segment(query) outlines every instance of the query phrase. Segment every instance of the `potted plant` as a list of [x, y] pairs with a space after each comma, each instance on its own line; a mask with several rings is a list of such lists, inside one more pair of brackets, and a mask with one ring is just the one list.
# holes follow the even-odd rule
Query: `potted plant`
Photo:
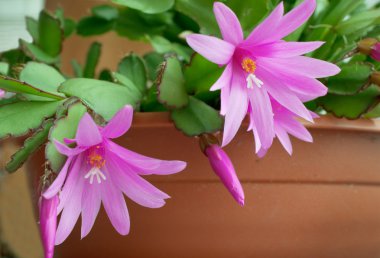
[[[378, 192], [368, 188], [379, 183], [376, 154], [379, 129], [373, 118], [379, 117], [379, 52], [378, 29], [380, 12], [379, 5], [356, 0], [340, 1], [228, 1], [224, 2], [173, 0], [152, 2], [148, 1], [113, 0], [110, 4], [92, 7], [91, 15], [75, 21], [65, 17], [62, 8], [53, 13], [42, 11], [38, 20], [27, 18], [27, 28], [33, 39], [32, 43], [21, 40], [19, 48], [1, 53], [0, 86], [5, 96], [0, 102], [0, 136], [24, 137], [23, 147], [13, 155], [4, 170], [14, 172], [36, 151], [40, 149], [28, 165], [32, 178], [38, 178], [39, 220], [46, 258], [52, 257], [57, 243], [57, 252], [64, 257], [89, 256], [93, 257], [210, 256], [254, 255], [272, 257], [281, 254], [304, 257], [372, 255], [377, 252], [375, 239], [379, 239], [379, 211], [375, 210]], [[83, 36], [99, 35], [113, 30], [122, 37], [149, 42], [155, 50], [142, 56], [131, 53], [121, 59], [116, 72], [104, 69], [96, 73], [102, 46], [95, 41], [88, 51], [85, 65], [72, 60], [74, 77], [60, 72], [60, 56], [63, 41], [74, 33]], [[228, 193], [216, 180], [215, 173], [241, 207], [225, 197]], [[150, 210], [139, 207], [160, 208], [170, 195], [174, 198], [162, 209]], [[118, 233], [128, 237], [119, 237], [110, 226], [106, 216]], [[126, 206], [123, 193], [133, 201]], [[289, 134], [303, 141], [290, 142]], [[302, 123], [306, 123], [311, 132], [307, 131]], [[370, 221], [355, 224], [356, 220]], [[130, 234], [130, 216], [133, 230]], [[280, 149], [280, 142], [287, 152]]]

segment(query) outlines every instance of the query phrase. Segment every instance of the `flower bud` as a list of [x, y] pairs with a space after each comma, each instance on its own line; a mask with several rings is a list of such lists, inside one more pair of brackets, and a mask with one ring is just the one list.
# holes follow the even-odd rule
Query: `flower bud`
[[41, 196], [40, 201], [40, 229], [42, 242], [45, 255], [45, 258], [53, 258], [54, 254], [55, 239], [57, 223], [57, 209], [59, 201], [59, 197], [56, 195], [50, 199], [47, 199]]
[[235, 171], [233, 164], [228, 156], [218, 144], [212, 144], [205, 147], [204, 153], [208, 158], [211, 166], [216, 174], [231, 194], [236, 201], [242, 206], [244, 205], [244, 192]]
[[380, 86], [380, 72], [376, 71], [372, 73], [370, 77], [370, 82], [378, 86]]
[[377, 43], [372, 47], [371, 54], [370, 54], [373, 59], [380, 62], [380, 42]]
[[377, 43], [378, 43], [378, 40], [373, 38], [366, 38], [358, 42], [358, 48], [359, 52], [365, 55], [370, 55], [372, 51], [372, 47]]

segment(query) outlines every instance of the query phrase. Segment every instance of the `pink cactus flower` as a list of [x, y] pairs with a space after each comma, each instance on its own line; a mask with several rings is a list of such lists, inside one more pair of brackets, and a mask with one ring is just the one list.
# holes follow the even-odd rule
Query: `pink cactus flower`
[[380, 62], [380, 42], [377, 42], [372, 48], [371, 50], [371, 54], [370, 54], [373, 59]]
[[166, 161], [150, 158], [133, 152], [113, 143], [110, 139], [119, 137], [129, 130], [132, 122], [133, 110], [131, 106], [124, 106], [105, 127], [97, 126], [88, 113], [84, 115], [79, 123], [75, 139], [65, 139], [66, 144], [75, 143], [75, 147], [71, 148], [64, 144], [57, 141], [55, 143], [57, 150], [68, 157], [66, 162], [56, 179], [43, 195], [47, 199], [59, 194], [60, 202], [58, 208], [58, 213], [62, 212], [56, 235], [56, 245], [60, 244], [69, 236], [81, 213], [82, 220], [81, 237], [85, 237], [90, 231], [94, 223], [102, 203], [109, 218], [116, 231], [122, 235], [128, 234], [130, 229], [130, 219], [123, 193], [135, 202], [145, 207], [154, 208], [162, 207], [169, 196], [152, 185], [140, 176], [153, 174], [164, 175], [180, 172], [186, 167], [186, 163], [181, 161]]
[[[275, 135], [278, 139], [286, 151], [291, 155], [293, 151], [292, 146], [289, 135], [291, 135], [297, 138], [306, 142], [312, 142], [313, 140], [311, 135], [301, 122], [296, 119], [297, 115], [288, 110], [273, 99], [271, 99], [271, 104], [273, 109], [274, 115], [274, 129]], [[254, 131], [256, 150], [259, 157], [264, 157], [268, 150], [261, 145], [260, 139], [256, 133], [255, 134], [256, 129], [252, 119], [251, 118], [249, 129]], [[317, 118], [318, 116], [314, 113], [309, 111], [312, 118]]]
[[59, 199], [57, 195], [56, 195], [51, 198], [47, 199], [41, 196], [40, 203], [40, 228], [41, 238], [44, 250], [45, 258], [53, 258], [54, 254], [55, 239], [57, 222], [57, 210]]
[[243, 189], [237, 176], [233, 165], [230, 159], [220, 146], [215, 144], [209, 146], [205, 149], [205, 153], [209, 160], [211, 166], [216, 174], [221, 180], [227, 189], [231, 194], [236, 201], [242, 206], [244, 205], [244, 200], [245, 198]]
[[321, 46], [324, 42], [286, 42], [281, 39], [290, 34], [307, 21], [316, 8], [316, 0], [306, 0], [284, 16], [283, 2], [279, 4], [267, 18], [259, 25], [253, 31], [245, 40], [243, 36], [243, 32], [240, 24], [236, 16], [227, 6], [217, 1], [214, 5], [214, 12], [224, 40], [215, 37], [197, 34], [191, 34], [186, 38], [189, 45], [197, 52], [210, 61], [221, 66], [226, 66], [224, 72], [215, 84], [211, 87], [211, 91], [221, 89], [221, 114], [225, 116], [225, 120], [223, 140], [223, 146], [227, 145], [236, 134], [247, 112], [251, 110], [251, 118], [256, 128], [256, 134], [265, 150], [271, 146], [275, 133], [273, 115], [273, 110], [270, 99], [274, 99], [292, 113], [309, 121], [313, 121], [312, 117], [302, 102], [327, 94], [327, 88], [315, 78], [331, 76], [337, 74], [340, 70], [336, 65], [301, 55], [313, 51]]
[[4, 98], [6, 93], [5, 91], [0, 89], [0, 99]]

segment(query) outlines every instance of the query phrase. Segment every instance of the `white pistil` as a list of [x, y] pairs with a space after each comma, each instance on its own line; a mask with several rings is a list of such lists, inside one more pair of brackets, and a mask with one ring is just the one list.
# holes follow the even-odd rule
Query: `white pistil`
[[91, 170], [83, 177], [86, 179], [90, 178], [90, 184], [92, 184], [94, 179], [94, 176], [96, 176], [98, 184], [102, 183], [101, 182], [101, 179], [106, 180], [106, 176], [103, 174], [99, 168], [95, 166], [96, 167], [92, 167]]
[[247, 82], [247, 88], [252, 89], [254, 86], [255, 85], [259, 88], [261, 88], [264, 83], [253, 74], [251, 74], [253, 73], [249, 74], [246, 80]]

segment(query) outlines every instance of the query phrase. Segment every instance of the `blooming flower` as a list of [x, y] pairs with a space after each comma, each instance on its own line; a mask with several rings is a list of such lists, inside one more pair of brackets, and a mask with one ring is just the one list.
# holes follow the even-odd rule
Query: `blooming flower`
[[220, 146], [216, 144], [213, 144], [205, 148], [205, 153], [209, 160], [210, 164], [214, 171], [220, 179], [236, 201], [242, 206], [244, 205], [244, 192], [237, 176], [233, 165], [230, 159]]
[[75, 139], [64, 139], [67, 144], [75, 143], [76, 147], [72, 148], [55, 140], [57, 150], [68, 157], [66, 162], [56, 179], [43, 195], [46, 198], [50, 198], [59, 193], [60, 202], [58, 208], [58, 213], [62, 212], [57, 230], [56, 239], [57, 245], [63, 242], [71, 232], [80, 214], [82, 218], [81, 237], [85, 237], [90, 231], [94, 223], [102, 202], [106, 212], [113, 226], [120, 234], [125, 235], [129, 233], [130, 221], [128, 212], [123, 193], [137, 203], [145, 207], [154, 208], [162, 207], [169, 196], [156, 188], [140, 176], [154, 174], [165, 175], [180, 172], [186, 167], [186, 163], [181, 161], [166, 161], [150, 158], [133, 152], [113, 143], [110, 139], [123, 135], [131, 126], [133, 111], [132, 107], [124, 106], [105, 127], [97, 126], [89, 114], [85, 113], [78, 126]]
[[225, 120], [223, 140], [223, 146], [229, 143], [237, 132], [246, 113], [250, 110], [250, 118], [255, 126], [255, 132], [260, 140], [262, 148], [267, 149], [271, 146], [275, 133], [273, 115], [273, 110], [270, 99], [271, 97], [291, 112], [309, 121], [313, 121], [312, 117], [301, 101], [313, 99], [326, 94], [327, 88], [315, 78], [325, 77], [337, 74], [341, 70], [336, 66], [330, 63], [301, 55], [312, 51], [320, 47], [324, 42], [286, 42], [281, 39], [294, 31], [304, 23], [312, 14], [316, 7], [316, 0], [306, 0], [293, 10], [284, 15], [283, 3], [279, 4], [269, 16], [244, 40], [242, 28], [235, 14], [226, 6], [218, 1], [214, 5], [214, 12], [222, 34], [223, 40], [211, 36], [196, 34], [191, 34], [186, 38], [189, 45], [197, 52], [213, 63], [226, 67], [222, 75], [211, 88], [211, 90], [221, 89], [221, 114], [225, 116]]
[[371, 54], [370, 54], [373, 59], [380, 62], [380, 42], [377, 42], [372, 48]]
[[[302, 123], [296, 120], [297, 115], [288, 110], [273, 99], [271, 99], [271, 104], [273, 109], [274, 115], [274, 129], [275, 135], [288, 153], [291, 155], [292, 153], [292, 147], [290, 139], [289, 134], [301, 140], [308, 142], [312, 142], [313, 140], [311, 134], [307, 130], [302, 124]], [[260, 139], [256, 133], [254, 133], [256, 147], [256, 151], [259, 157], [263, 157], [268, 150], [261, 145]], [[251, 119], [250, 122], [249, 130], [253, 130], [255, 132], [256, 129], [253, 123], [253, 119]], [[318, 116], [310, 111], [310, 115], [314, 118]]]
[[45, 257], [46, 258], [53, 258], [54, 254], [54, 248], [56, 231], [57, 219], [57, 210], [59, 199], [57, 195], [56, 195], [49, 199], [41, 197], [40, 202], [40, 228], [41, 236]]

